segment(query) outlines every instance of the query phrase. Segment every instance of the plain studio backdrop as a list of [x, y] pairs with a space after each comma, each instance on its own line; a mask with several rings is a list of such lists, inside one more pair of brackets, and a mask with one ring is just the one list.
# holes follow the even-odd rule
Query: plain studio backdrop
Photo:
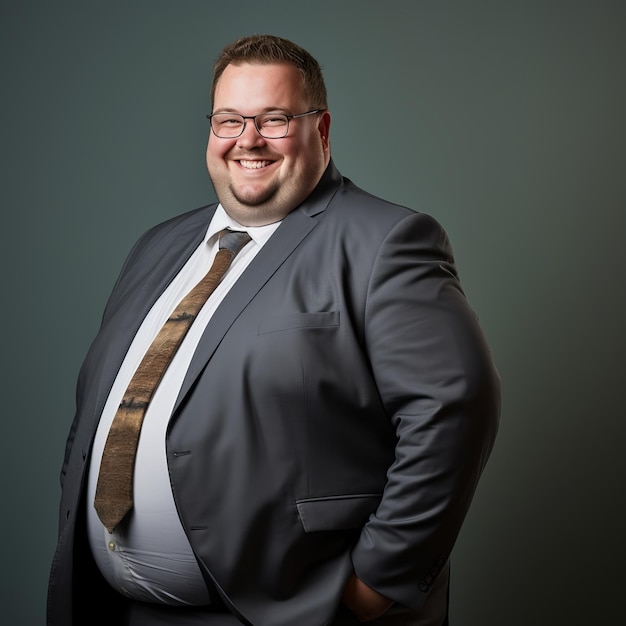
[[221, 2], [205, 0], [70, 1], [4, 1], [0, 4], [2, 257], [2, 538], [1, 622], [9, 626], [44, 624], [47, 577], [55, 543], [60, 465], [74, 407], [74, 388], [79, 366], [98, 327], [103, 306], [130, 246], [150, 225], [215, 200], [204, 164], [211, 65], [222, 46], [241, 35], [266, 32], [288, 37], [310, 50], [324, 68], [332, 114], [332, 152], [340, 171], [371, 192], [438, 218], [451, 237], [465, 290], [485, 329], [503, 380], [503, 409], [499, 437], [452, 557], [452, 626], [591, 626], [618, 623], [624, 586], [624, 380], [626, 137], [626, 4], [621, 1], [413, 1]]

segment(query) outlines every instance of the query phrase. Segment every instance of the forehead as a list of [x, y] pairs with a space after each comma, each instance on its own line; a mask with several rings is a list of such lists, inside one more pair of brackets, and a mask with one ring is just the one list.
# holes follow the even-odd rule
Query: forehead
[[306, 98], [302, 75], [296, 67], [290, 64], [261, 64], [244, 63], [240, 64], [230, 64], [225, 68], [216, 85], [214, 108], [228, 108], [239, 109], [243, 107], [256, 109], [276, 107], [291, 108], [305, 104]]

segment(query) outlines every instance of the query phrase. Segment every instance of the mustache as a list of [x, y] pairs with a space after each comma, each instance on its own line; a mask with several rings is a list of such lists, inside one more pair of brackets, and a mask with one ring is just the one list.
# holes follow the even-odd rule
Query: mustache
[[278, 159], [278, 155], [275, 154], [262, 148], [257, 149], [249, 150], [244, 151], [238, 150], [231, 151], [228, 156], [232, 159], [236, 160], [257, 159], [272, 160], [273, 161]]

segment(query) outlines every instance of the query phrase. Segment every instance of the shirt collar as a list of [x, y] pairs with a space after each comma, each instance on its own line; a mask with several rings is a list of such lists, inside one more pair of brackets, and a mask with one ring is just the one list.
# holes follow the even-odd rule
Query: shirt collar
[[220, 202], [217, 208], [210, 223], [205, 236], [205, 243], [213, 243], [218, 232], [225, 228], [229, 228], [233, 230], [244, 231], [248, 232], [251, 238], [257, 245], [262, 246], [270, 237], [282, 222], [277, 222], [267, 225], [254, 227], [241, 225], [229, 216], [223, 207]]

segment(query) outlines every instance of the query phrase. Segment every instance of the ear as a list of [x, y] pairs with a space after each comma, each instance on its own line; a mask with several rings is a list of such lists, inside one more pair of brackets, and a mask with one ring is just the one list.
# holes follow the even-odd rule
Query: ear
[[330, 130], [331, 120], [331, 115], [329, 111], [324, 111], [320, 117], [318, 124], [318, 130], [322, 143], [323, 148], [325, 152], [329, 150], [330, 144], [329, 134]]

